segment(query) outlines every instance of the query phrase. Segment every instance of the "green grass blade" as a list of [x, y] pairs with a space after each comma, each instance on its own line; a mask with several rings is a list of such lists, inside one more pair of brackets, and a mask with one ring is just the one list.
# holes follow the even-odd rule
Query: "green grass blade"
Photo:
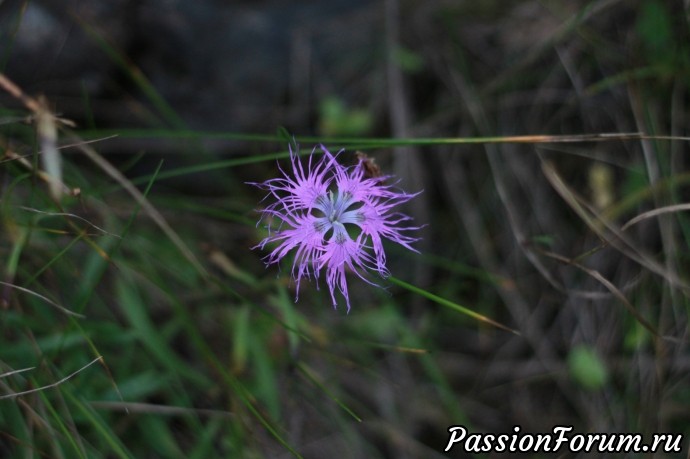
[[424, 297], [441, 305], [466, 315], [480, 321], [517, 335], [521, 335], [518, 331], [510, 328], [472, 310], [446, 299], [420, 288], [392, 276], [387, 279], [392, 283], [414, 293]]

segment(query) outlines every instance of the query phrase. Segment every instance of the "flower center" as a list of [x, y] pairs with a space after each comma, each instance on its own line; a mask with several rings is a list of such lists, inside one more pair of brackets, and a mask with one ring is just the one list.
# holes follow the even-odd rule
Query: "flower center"
[[326, 240], [331, 240], [335, 235], [335, 241], [340, 243], [344, 242], [346, 237], [351, 237], [348, 233], [348, 227], [352, 228], [354, 224], [355, 230], [359, 229], [358, 222], [362, 221], [361, 213], [356, 210], [362, 205], [355, 201], [350, 192], [345, 192], [341, 194], [337, 192], [329, 191], [327, 195], [323, 195], [317, 198], [313, 214], [316, 218], [315, 223], [316, 230], [321, 233]]

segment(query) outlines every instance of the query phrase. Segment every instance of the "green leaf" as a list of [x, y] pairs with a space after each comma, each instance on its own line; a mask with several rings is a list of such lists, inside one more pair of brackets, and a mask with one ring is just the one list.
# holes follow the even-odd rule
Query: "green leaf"
[[424, 61], [420, 54], [403, 47], [399, 47], [394, 50], [393, 58], [403, 71], [411, 74], [418, 73], [424, 68]]
[[323, 99], [320, 105], [320, 130], [326, 136], [356, 136], [365, 134], [370, 131], [373, 124], [373, 120], [371, 114], [367, 111], [360, 109], [348, 109], [342, 101], [335, 97], [328, 97]]
[[602, 388], [607, 382], [609, 378], [609, 373], [604, 361], [598, 356], [594, 349], [588, 346], [581, 345], [574, 348], [570, 353], [567, 360], [569, 371], [571, 376], [579, 385], [588, 390], [597, 390]]
[[648, 0], [642, 4], [638, 18], [637, 29], [644, 46], [646, 52], [646, 56], [650, 64], [655, 64], [672, 65], [677, 48], [672, 35], [673, 27], [671, 17], [668, 10], [665, 5], [657, 0]]

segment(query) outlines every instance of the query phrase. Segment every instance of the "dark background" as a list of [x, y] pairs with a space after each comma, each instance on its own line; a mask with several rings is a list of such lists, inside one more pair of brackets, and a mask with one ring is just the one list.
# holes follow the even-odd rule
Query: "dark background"
[[[324, 292], [304, 295], [296, 306], [313, 328], [326, 330], [328, 341], [298, 355], [274, 355], [284, 413], [277, 422], [304, 457], [443, 457], [448, 425], [466, 423], [475, 432], [548, 431], [555, 425], [574, 425], [577, 432], [686, 432], [688, 423], [687, 278], [688, 225], [683, 216], [646, 220], [628, 230], [621, 246], [619, 226], [642, 212], [688, 198], [682, 184], [616, 207], [652, 184], [674, 177], [681, 183], [687, 168], [687, 142], [631, 139], [602, 142], [536, 143], [423, 144], [367, 149], [386, 173], [394, 174], [407, 191], [425, 190], [404, 210], [424, 226], [419, 257], [392, 247], [388, 257], [393, 275], [517, 329], [520, 337], [471, 320], [419, 296], [387, 284], [389, 296], [363, 286], [351, 287], [354, 308], [348, 317], [327, 307]], [[687, 5], [680, 1], [296, 1], [68, 0], [60, 1], [0, 1], [0, 69], [30, 95], [44, 94], [55, 113], [75, 121], [84, 140], [118, 133], [94, 147], [132, 179], [151, 173], [163, 158], [163, 171], [284, 150], [287, 144], [274, 134], [282, 127], [310, 151], [317, 139], [336, 150], [345, 143], [331, 138], [370, 137], [396, 140], [640, 132], [686, 137], [689, 70]], [[254, 221], [261, 192], [244, 184], [276, 175], [275, 161], [263, 161], [242, 167], [181, 175], [156, 184], [159, 196], [239, 211], [240, 217]], [[261, 266], [259, 254], [248, 249], [260, 239], [252, 225], [171, 212], [167, 215], [201, 253], [210, 246], [230, 255], [241, 270], [273, 279]], [[294, 368], [301, 361], [320, 369], [339, 395], [367, 413], [364, 423], [332, 418], [330, 400], [315, 399], [295, 381]], [[566, 201], [542, 169], [552, 166], [594, 215], [608, 215], [616, 230], [589, 222]], [[357, 345], [373, 340], [428, 349], [431, 357], [369, 349], [360, 353]], [[274, 457], [286, 451], [263, 432], [242, 454]], [[228, 331], [209, 326], [206, 336], [214, 349], [224, 353]], [[649, 335], [619, 297], [620, 291], [630, 304], [667, 341]], [[194, 407], [223, 405], [210, 390], [190, 396]], [[76, 152], [65, 151], [65, 160], [76, 168], [95, 169]], [[185, 360], [194, 361], [187, 344], [170, 344]], [[124, 444], [138, 445], [129, 429], [117, 429]], [[20, 103], [3, 93], [2, 106], [20, 112]], [[258, 287], [243, 292], [261, 304], [265, 295]], [[170, 311], [153, 308], [152, 317], [163, 321]], [[601, 363], [606, 378], [588, 373]], [[393, 301], [396, 313], [377, 312]], [[180, 140], [170, 133], [200, 133]], [[263, 428], [249, 420], [251, 433]]]

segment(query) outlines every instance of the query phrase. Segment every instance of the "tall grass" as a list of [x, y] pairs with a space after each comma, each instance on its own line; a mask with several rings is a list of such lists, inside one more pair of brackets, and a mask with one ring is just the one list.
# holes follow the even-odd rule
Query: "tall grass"
[[[686, 24], [677, 21], [681, 6], [646, 0], [639, 13], [616, 2], [595, 1], [578, 7], [547, 3], [548, 14], [529, 15], [530, 2], [512, 2], [507, 10], [436, 3], [404, 7], [393, 20], [418, 27], [416, 48], [389, 34], [382, 42], [394, 63], [400, 53], [418, 64], [399, 63], [409, 87], [397, 87], [395, 96], [408, 99], [410, 137], [338, 136], [337, 125], [349, 119], [340, 107], [332, 136], [294, 136], [306, 152], [321, 141], [353, 163], [355, 150], [365, 150], [405, 184], [423, 183], [424, 192], [409, 213], [428, 217], [420, 256], [389, 247], [391, 276], [380, 289], [351, 280], [352, 312], [332, 308], [327, 289], [304, 283], [297, 303], [288, 261], [279, 269], [264, 267], [256, 245], [266, 233], [256, 222], [263, 195], [244, 183], [276, 176], [276, 160], [284, 166], [290, 134], [256, 134], [194, 130], [120, 48], [84, 22], [76, 22], [131, 83], [149, 111], [141, 128], [100, 128], [94, 117], [88, 130], [54, 116], [50, 95], [43, 100], [2, 79], [5, 97], [0, 100], [1, 253], [0, 304], [0, 456], [73, 458], [207, 457], [404, 458], [464, 457], [459, 450], [444, 454], [448, 426], [461, 423], [476, 432], [511, 433], [514, 424], [529, 432], [549, 432], [554, 425], [574, 425], [578, 432], [687, 432], [688, 243], [685, 107], [687, 92]], [[225, 155], [209, 147], [210, 141], [233, 143], [235, 153]], [[54, 141], [37, 125], [42, 115], [57, 131]], [[48, 151], [61, 160], [59, 170], [42, 160]], [[135, 145], [126, 156], [105, 153]], [[86, 99], [83, 105], [97, 109], [99, 100]], [[167, 154], [151, 154], [146, 148], [170, 150]], [[523, 20], [546, 20], [529, 28]], [[396, 72], [382, 62], [380, 72]]]

